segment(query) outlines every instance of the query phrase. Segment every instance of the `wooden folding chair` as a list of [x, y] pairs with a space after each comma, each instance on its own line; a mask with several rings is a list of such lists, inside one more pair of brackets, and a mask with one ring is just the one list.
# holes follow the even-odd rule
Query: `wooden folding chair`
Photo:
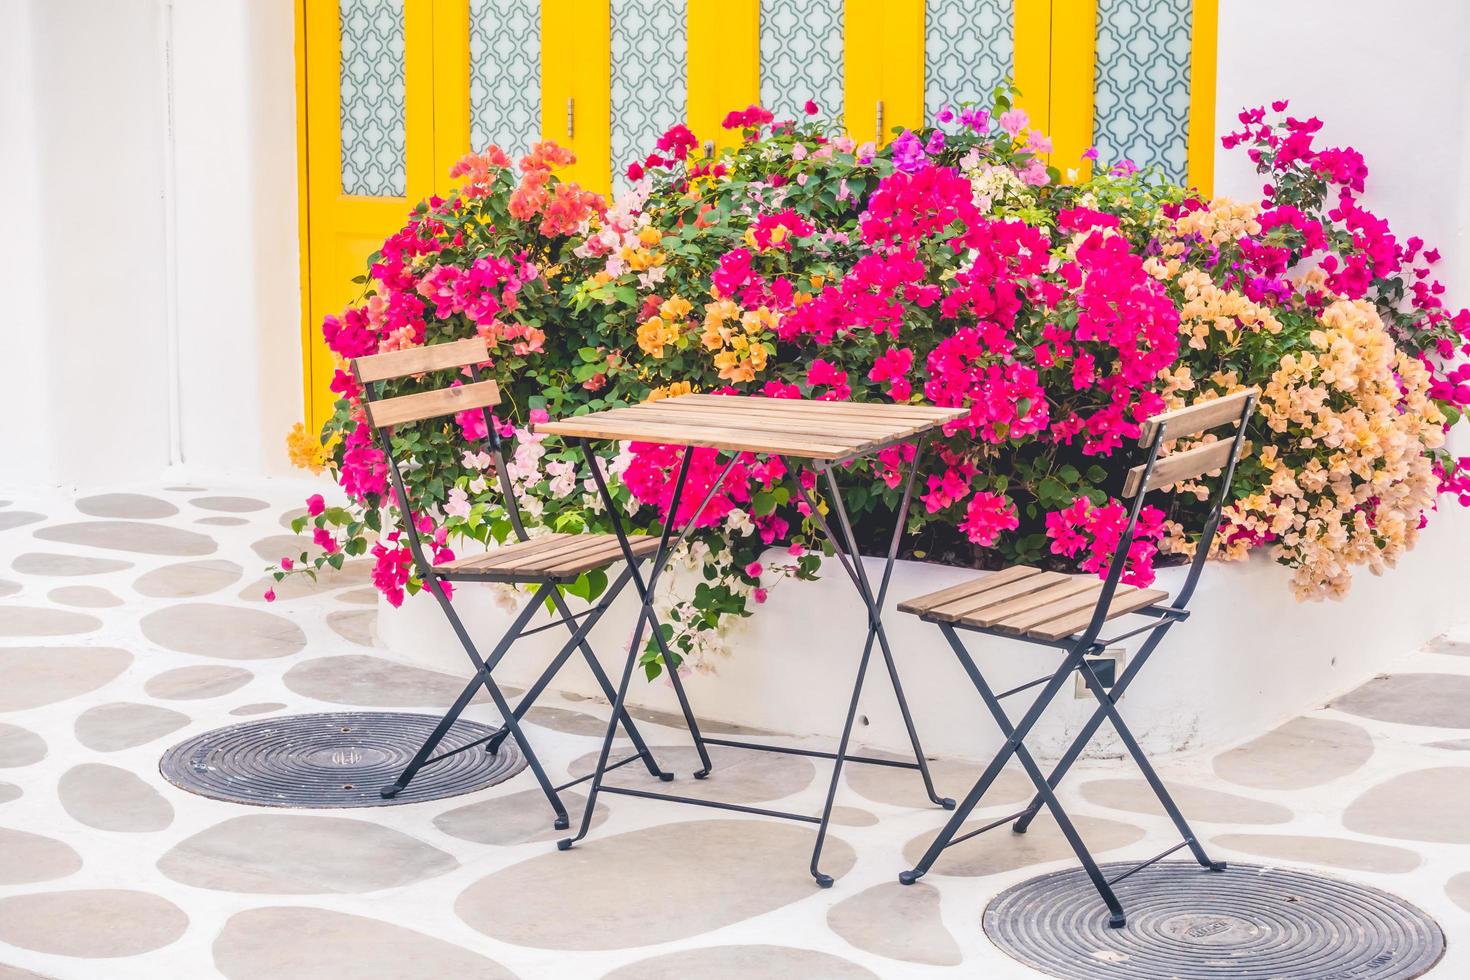
[[[1144, 426], [1140, 441], [1147, 459], [1126, 472], [1122, 493], [1132, 509], [1106, 578], [1058, 573], [1017, 565], [978, 579], [901, 603], [898, 608], [938, 625], [1007, 740], [917, 864], [898, 879], [908, 885], [925, 875], [945, 848], [1014, 820], [1013, 831], [1023, 834], [1044, 803], [1108, 907], [1110, 927], [1123, 927], [1127, 918], [1112, 886], [1186, 846], [1204, 869], [1221, 872], [1227, 865], [1209, 858], [1118, 712], [1117, 703], [1171, 627], [1188, 617], [1187, 606], [1211, 548], [1258, 393], [1252, 389], [1155, 416]], [[1105, 878], [1053, 792], [1106, 718], [1112, 725], [1183, 839], [1181, 843], [1110, 878]], [[1119, 585], [1145, 496], [1151, 490], [1221, 472], [1185, 584], [1171, 603], [1165, 591]], [[958, 630], [994, 635], [1064, 650], [1064, 661], [1055, 672], [995, 695], [957, 635]], [[1076, 670], [1100, 705], [1047, 777], [1024, 745], [1024, 738]], [[959, 829], [1014, 754], [1038, 790], [1027, 808], [957, 836]], [[1147, 633], [1132, 661], [1110, 687], [1105, 686], [1091, 660], [1111, 644]], [[1043, 689], [1019, 723], [1013, 726], [999, 701], [1039, 685]], [[1229, 424], [1232, 429], [1217, 440], [1164, 456], [1165, 443]], [[1129, 613], [1150, 617], [1153, 622], [1106, 639], [1098, 639], [1104, 623]]]
[[[474, 667], [473, 677], [396, 781], [380, 791], [385, 799], [397, 796], [421, 768], [483, 743], [495, 753], [507, 736], [515, 740], [556, 815], [555, 828], [566, 829], [569, 818], [557, 792], [591, 777], [592, 773], [553, 787], [519, 722], [574, 651], [579, 651], [611, 704], [617, 694], [586, 637], [624, 587], [636, 577], [627, 566], [589, 611], [573, 615], [557, 587], [624, 558], [618, 536], [606, 533], [528, 535], [509, 475], [506, 449], [488, 409], [500, 401], [497, 383], [479, 377], [478, 366], [489, 360], [486, 342], [472, 339], [356, 358], [350, 367], [363, 390], [367, 419], [386, 458], [401, 522], [420, 579], [439, 604]], [[399, 461], [395, 456], [389, 432], [399, 426], [430, 423], [458, 428], [449, 415], [480, 410], [488, 434], [484, 445], [493, 455], [498, 482], [515, 540], [491, 551], [437, 565], [428, 560], [413, 520]], [[536, 590], [489, 656], [482, 658], [441, 583], [458, 581], [534, 585]], [[518, 638], [563, 624], [572, 633], [567, 643], [512, 711], [491, 673]], [[495, 733], [438, 755], [432, 753], [482, 686], [505, 721]], [[658, 767], [630, 715], [623, 709], [618, 716], [636, 752], [615, 765], [642, 760], [651, 774], [667, 782], [674, 777]], [[448, 371], [468, 373], [470, 383], [383, 396], [387, 383], [407, 379], [443, 378]], [[645, 560], [659, 548], [657, 536], [633, 535], [629, 542], [633, 560]], [[526, 628], [533, 615], [549, 601], [560, 619], [533, 629]], [[666, 664], [688, 723], [693, 720], [674, 664]]]

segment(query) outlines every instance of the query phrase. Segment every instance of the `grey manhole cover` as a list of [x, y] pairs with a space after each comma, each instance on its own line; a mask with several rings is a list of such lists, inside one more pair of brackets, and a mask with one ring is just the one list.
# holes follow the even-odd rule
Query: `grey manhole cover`
[[[1109, 929], [1107, 910], [1081, 868], [1038, 877], [1018, 884], [998, 895], [985, 910], [982, 923], [989, 938], [1008, 955], [1042, 972], [1069, 980], [1176, 980], [1406, 980], [1425, 974], [1441, 958], [1446, 944], [1439, 926], [1421, 910], [1390, 894], [1366, 886], [1289, 869], [1233, 864], [1224, 873], [1209, 873], [1193, 863], [1165, 862], [1139, 872], [1115, 886], [1128, 917], [1125, 928]], [[1130, 868], [1128, 862], [1102, 865], [1105, 876]]]
[[[459, 795], [503, 782], [527, 766], [514, 741], [507, 739], [493, 755], [476, 746], [423, 768], [394, 800], [383, 799], [378, 791], [395, 780], [440, 719], [420, 714], [384, 712], [332, 712], [281, 717], [252, 721], [206, 732], [170, 748], [159, 761], [162, 775], [180, 788], [210, 798], [253, 805], [312, 808], [361, 807], [419, 802]], [[462, 719], [456, 722], [435, 753], [452, 750], [493, 734], [497, 729]]]

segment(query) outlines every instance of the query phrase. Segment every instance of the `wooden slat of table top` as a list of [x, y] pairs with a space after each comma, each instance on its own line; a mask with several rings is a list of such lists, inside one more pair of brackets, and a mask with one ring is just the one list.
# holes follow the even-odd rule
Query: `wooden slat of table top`
[[887, 439], [919, 432], [932, 426], [931, 422], [889, 421], [838, 418], [823, 420], [794, 415], [785, 417], [757, 416], [752, 413], [736, 413], [736, 418], [715, 408], [663, 409], [646, 404], [598, 413], [600, 417], [612, 421], [626, 421], [683, 427], [690, 424], [729, 427], [733, 421], [744, 427], [757, 418], [764, 429], [782, 433], [825, 436], [835, 434], [861, 439]]
[[789, 413], [816, 413], [824, 416], [833, 415], [876, 418], [882, 420], [901, 418], [942, 422], [968, 415], [968, 409], [896, 403], [832, 401], [807, 399], [701, 394], [690, 394], [646, 404], [683, 407], [697, 405], [725, 407], [731, 403], [741, 403], [744, 411], [755, 411]]
[[923, 406], [842, 403], [743, 396], [689, 395], [535, 425], [536, 432], [583, 438], [648, 441], [834, 461], [865, 455], [892, 443], [903, 441], [967, 413], [966, 409]]

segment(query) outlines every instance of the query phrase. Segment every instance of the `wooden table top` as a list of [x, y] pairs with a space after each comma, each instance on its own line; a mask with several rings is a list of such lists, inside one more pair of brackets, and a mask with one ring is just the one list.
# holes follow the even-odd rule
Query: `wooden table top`
[[824, 461], [844, 460], [864, 456], [886, 447], [915, 438], [929, 430], [968, 414], [968, 409], [915, 405], [804, 400], [732, 395], [691, 394], [534, 425], [534, 432], [577, 438], [661, 443], [770, 454]]

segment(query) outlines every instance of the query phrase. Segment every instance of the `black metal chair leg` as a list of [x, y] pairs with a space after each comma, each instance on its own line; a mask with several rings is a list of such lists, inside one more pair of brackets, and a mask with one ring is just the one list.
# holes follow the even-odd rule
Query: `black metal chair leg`
[[1079, 668], [1087, 684], [1111, 722], [1138, 767], [1198, 863], [1209, 871], [1224, 871], [1228, 864], [1211, 860], [1134, 737], [1122, 719], [1114, 701], [1107, 693], [1092, 668], [1084, 661]]
[[[1061, 758], [1054, 767], [1048, 779], [1048, 785], [1055, 789], [1089, 744], [1107, 716], [1107, 710], [1100, 705], [1089, 718]], [[1119, 701], [1174, 623], [1166, 623], [1149, 635], [1123, 673], [1115, 682], [1107, 696], [1114, 703]], [[1039, 793], [1032, 800], [1026, 809], [1012, 827], [1014, 832], [1024, 834], [1042, 805]]]
[[1073, 654], [1061, 665], [972, 788], [960, 803], [948, 821], [913, 869], [900, 873], [899, 880], [902, 884], [912, 884], [927, 873], [942, 852], [948, 845], [985, 793], [1000, 774], [1008, 760], [1061, 688], [1074, 668], [1077, 654]]
[[489, 658], [481, 660], [467, 631], [438, 580], [430, 576], [425, 584], [438, 601], [445, 615], [477, 669], [477, 677], [490, 695], [507, 728], [525, 757], [528, 765], [556, 815], [554, 825], [562, 830], [570, 823], [566, 809], [521, 729], [514, 712], [493, 680], [491, 673], [537, 610], [542, 593], [540, 589], [526, 605]]
[[[1113, 928], [1121, 928], [1126, 922], [1124, 910], [1111, 885], [1101, 871], [1071, 820], [1062, 807], [1046, 778], [1022, 741], [1016, 743], [1015, 753], [1056, 821], [1060, 830], [1078, 858], [1089, 878], [1107, 906], [1110, 914], [1109, 925]], [[1014, 734], [1014, 728], [1000, 703], [952, 629], [945, 626], [944, 633], [1003, 734], [1009, 738]]]
[[463, 691], [423, 743], [409, 763], [392, 784], [383, 787], [379, 790], [381, 798], [392, 799], [408, 786], [481, 687], [478, 670], [475, 676], [469, 681]]
[[[406, 788], [463, 710], [468, 706], [481, 683], [481, 674], [488, 670], [486, 661], [482, 660], [465, 630], [450, 606], [448, 601], [435, 581], [431, 590], [444, 609], [456, 634], [475, 669], [474, 675], [454, 704], [409, 763], [393, 783], [381, 789], [379, 794], [384, 798], [393, 798]], [[534, 602], [524, 608], [499, 641], [491, 659], [492, 665], [511, 646], [534, 614]]]

